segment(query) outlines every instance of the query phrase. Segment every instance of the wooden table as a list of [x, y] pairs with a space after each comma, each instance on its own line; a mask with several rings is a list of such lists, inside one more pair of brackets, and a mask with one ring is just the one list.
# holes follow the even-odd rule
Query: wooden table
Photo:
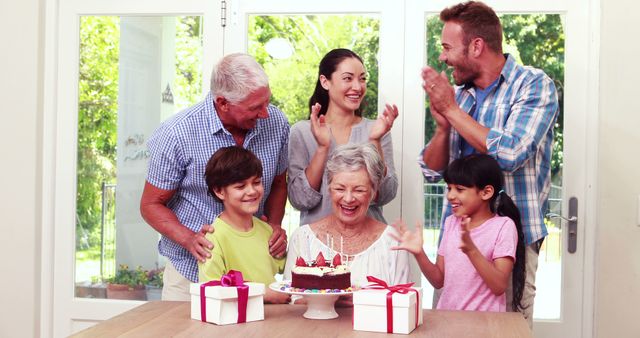
[[[230, 337], [368, 337], [407, 336], [399, 334], [389, 335], [382, 333], [377, 333], [352, 330], [352, 308], [337, 308], [340, 318], [329, 320], [312, 320], [301, 317], [306, 307], [302, 305], [265, 305], [265, 320], [235, 325], [218, 326], [214, 324], [199, 322], [190, 318], [190, 302], [153, 301], [147, 303], [78, 333], [73, 337]], [[506, 337], [511, 338], [532, 336], [524, 317], [517, 313], [424, 310], [424, 324], [413, 331], [411, 335], [423, 337]]]

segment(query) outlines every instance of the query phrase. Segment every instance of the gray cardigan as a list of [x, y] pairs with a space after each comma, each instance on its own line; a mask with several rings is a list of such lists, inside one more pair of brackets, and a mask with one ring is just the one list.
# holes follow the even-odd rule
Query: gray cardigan
[[[332, 209], [328, 188], [327, 173], [325, 168], [319, 192], [313, 189], [310, 185], [305, 174], [305, 170], [317, 148], [317, 143], [311, 131], [309, 119], [298, 122], [291, 128], [288, 151], [289, 156], [288, 179], [288, 198], [293, 207], [300, 211], [300, 224], [310, 224], [330, 214]], [[381, 138], [381, 145], [387, 169], [386, 175], [380, 183], [378, 191], [378, 197], [369, 205], [368, 215], [386, 224], [382, 211], [382, 206], [394, 199], [397, 192], [398, 182], [393, 161], [392, 142], [390, 132]], [[369, 133], [375, 121], [363, 118], [361, 122], [352, 127], [349, 143], [363, 143], [368, 142]], [[335, 140], [331, 140], [330, 153], [336, 148]]]

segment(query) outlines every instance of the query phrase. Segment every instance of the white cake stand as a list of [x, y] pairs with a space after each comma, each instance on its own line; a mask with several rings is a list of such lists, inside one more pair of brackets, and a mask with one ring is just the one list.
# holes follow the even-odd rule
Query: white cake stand
[[293, 295], [300, 295], [307, 301], [307, 310], [302, 316], [309, 319], [333, 319], [339, 316], [335, 309], [335, 301], [342, 295], [346, 295], [354, 293], [352, 291], [340, 290], [340, 292], [320, 293], [302, 292], [294, 291], [288, 286], [292, 283], [289, 281], [284, 281], [280, 282], [275, 282], [269, 285], [271, 289], [277, 292]]

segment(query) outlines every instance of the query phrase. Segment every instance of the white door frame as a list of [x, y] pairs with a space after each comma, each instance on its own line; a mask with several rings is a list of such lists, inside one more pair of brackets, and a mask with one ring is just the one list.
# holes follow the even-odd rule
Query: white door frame
[[[561, 311], [561, 321], [574, 323], [568, 329], [571, 335], [580, 332], [577, 336], [589, 337], [593, 336], [594, 292], [594, 265], [596, 213], [596, 158], [597, 139], [598, 103], [598, 55], [599, 13], [597, 0], [590, 0], [588, 5], [578, 0], [549, 0], [533, 1], [485, 0], [485, 2], [500, 14], [509, 13], [557, 13], [565, 15], [566, 22], [565, 31], [565, 126], [571, 126], [571, 130], [565, 127], [564, 142], [564, 161], [571, 164], [576, 168], [584, 168], [575, 175], [564, 175], [564, 193], [563, 210], [567, 210], [567, 199], [572, 196], [579, 196], [578, 223], [578, 249], [575, 254], [567, 254], [567, 242], [563, 242], [563, 265], [568, 264], [572, 266], [573, 275], [562, 273], [562, 304], [582, 312]], [[415, 161], [426, 140], [417, 141], [415, 135], [424, 135], [424, 123], [415, 123], [416, 119], [424, 122], [424, 93], [421, 87], [420, 69], [426, 59], [425, 13], [436, 14], [443, 9], [459, 2], [459, 0], [406, 0], [405, 32], [416, 32], [405, 36], [405, 102], [403, 150], [409, 154], [402, 154], [408, 160], [403, 162], [402, 209], [402, 215], [410, 222], [421, 221], [424, 209], [422, 186], [409, 182], [421, 181], [422, 177]], [[558, 327], [557, 323], [552, 321], [536, 321], [534, 331], [538, 337], [553, 336]], [[567, 227], [563, 226], [563, 239], [568, 238]], [[420, 116], [410, 119], [406, 118], [411, 112]], [[570, 280], [578, 276], [582, 279], [575, 281]], [[417, 53], [417, 46], [423, 46]], [[584, 285], [579, 288], [572, 285]]]
[[[179, 15], [194, 15], [203, 16], [203, 74], [208, 74], [214, 62], [222, 56], [222, 48], [214, 48], [222, 45], [222, 29], [220, 25], [220, 1], [200, 0], [139, 0], [135, 1], [121, 0], [102, 1], [98, 0], [46, 0], [45, 83], [44, 99], [45, 111], [43, 124], [42, 225], [42, 252], [41, 323], [40, 334], [44, 337], [50, 336], [59, 337], [70, 335], [74, 327], [86, 327], [92, 323], [106, 319], [139, 305], [139, 301], [74, 298], [76, 174], [77, 158], [78, 73], [79, 61], [79, 17], [89, 15], [139, 16], [146, 15], [166, 16]], [[208, 89], [208, 76], [203, 76], [202, 87]]]

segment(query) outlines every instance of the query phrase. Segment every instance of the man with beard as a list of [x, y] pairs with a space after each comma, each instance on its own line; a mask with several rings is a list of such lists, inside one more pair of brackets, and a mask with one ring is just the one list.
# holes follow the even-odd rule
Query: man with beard
[[[520, 211], [525, 234], [526, 254], [526, 280], [522, 300], [522, 309], [511, 309], [521, 311], [531, 327], [535, 292], [535, 278], [539, 249], [547, 233], [544, 220], [550, 186], [550, 173], [554, 125], [558, 114], [558, 103], [557, 94], [553, 81], [541, 70], [516, 64], [513, 56], [502, 53], [502, 28], [499, 19], [493, 10], [482, 2], [469, 1], [444, 9], [439, 15], [444, 24], [441, 37], [442, 49], [439, 59], [453, 69], [453, 77], [457, 87], [452, 87], [444, 73], [439, 73], [427, 66], [422, 70], [423, 86], [430, 100], [430, 112], [436, 123], [435, 133], [424, 149], [419, 159], [423, 173], [428, 181], [437, 182], [446, 166], [455, 159], [474, 153], [488, 154], [496, 159], [505, 173], [505, 192], [514, 200]], [[452, 213], [445, 197], [445, 211], [443, 219]], [[511, 303], [511, 290], [507, 290], [507, 304]]]

